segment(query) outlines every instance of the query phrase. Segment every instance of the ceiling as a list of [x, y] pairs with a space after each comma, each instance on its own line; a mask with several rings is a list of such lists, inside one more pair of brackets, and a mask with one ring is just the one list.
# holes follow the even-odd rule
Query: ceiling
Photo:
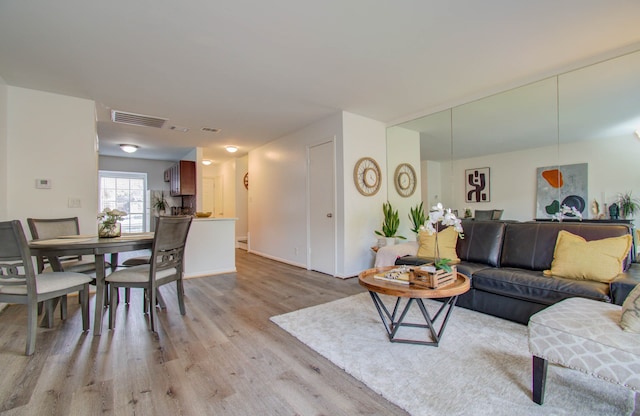
[[[625, 0], [570, 0], [562, 1], [464, 0], [450, 1], [420, 0], [388, 1], [350, 0], [310, 2], [296, 0], [174, 1], [161, 0], [92, 2], [84, 0], [1, 0], [0, 5], [0, 77], [9, 85], [90, 99], [96, 101], [100, 154], [131, 157], [118, 149], [119, 143], [132, 143], [141, 147], [134, 157], [176, 161], [195, 147], [203, 148], [204, 157], [221, 163], [341, 110], [393, 124], [589, 63], [597, 57], [640, 45], [640, 2]], [[111, 109], [169, 119], [163, 128], [142, 127], [110, 122]], [[239, 145], [239, 152], [234, 157], [224, 151], [224, 145]], [[222, 129], [217, 133], [202, 132], [202, 127]], [[187, 133], [171, 130], [171, 126], [189, 128]]]

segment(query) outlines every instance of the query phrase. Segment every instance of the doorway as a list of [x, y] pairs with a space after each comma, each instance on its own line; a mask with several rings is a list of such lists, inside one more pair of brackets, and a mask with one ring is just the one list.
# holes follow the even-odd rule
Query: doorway
[[335, 276], [336, 264], [336, 234], [335, 201], [335, 161], [334, 138], [322, 143], [308, 147], [308, 226], [309, 230], [308, 251], [308, 264], [310, 269]]

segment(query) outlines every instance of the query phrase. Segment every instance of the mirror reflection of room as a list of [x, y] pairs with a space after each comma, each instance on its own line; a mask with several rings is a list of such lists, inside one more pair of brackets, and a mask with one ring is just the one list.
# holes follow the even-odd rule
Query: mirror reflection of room
[[[640, 154], [640, 139], [634, 132], [640, 128], [640, 52], [634, 52], [602, 62], [567, 72], [397, 125], [388, 129], [388, 150], [390, 166], [413, 150], [406, 137], [414, 137], [420, 154], [417, 170], [420, 184], [414, 198], [401, 198], [394, 194], [393, 187], [389, 186], [389, 199], [405, 211], [421, 201], [427, 208], [439, 203], [457, 212], [460, 217], [525, 221], [540, 220], [574, 219], [571, 208], [579, 210], [584, 220], [611, 220], [609, 209], [624, 194], [640, 196], [640, 187], [635, 174]], [[569, 209], [564, 213], [560, 212], [564, 204]], [[399, 136], [405, 142], [399, 147]]]

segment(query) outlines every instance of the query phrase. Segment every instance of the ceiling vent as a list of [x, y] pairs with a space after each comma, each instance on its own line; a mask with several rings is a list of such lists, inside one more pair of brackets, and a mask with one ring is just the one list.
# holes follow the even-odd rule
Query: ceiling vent
[[115, 110], [111, 110], [111, 118], [113, 122], [121, 123], [140, 126], [159, 128], [163, 127], [167, 120], [161, 118], [138, 114], [130, 113]]
[[221, 131], [221, 129], [205, 127], [202, 127], [201, 130], [205, 132], [216, 133], [217, 133]]

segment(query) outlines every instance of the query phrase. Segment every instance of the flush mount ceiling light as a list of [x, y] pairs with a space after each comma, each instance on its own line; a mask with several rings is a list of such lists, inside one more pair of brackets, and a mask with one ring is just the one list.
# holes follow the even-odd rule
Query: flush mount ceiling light
[[212, 164], [212, 161], [207, 159], [203, 159], [201, 163], [206, 166], [208, 166]]
[[230, 146], [225, 146], [225, 148], [229, 153], [233, 153], [237, 152], [238, 148], [237, 146], [229, 145]]
[[138, 147], [139, 146], [128, 144], [121, 144], [120, 147], [123, 151], [129, 153], [133, 153], [137, 151]]

